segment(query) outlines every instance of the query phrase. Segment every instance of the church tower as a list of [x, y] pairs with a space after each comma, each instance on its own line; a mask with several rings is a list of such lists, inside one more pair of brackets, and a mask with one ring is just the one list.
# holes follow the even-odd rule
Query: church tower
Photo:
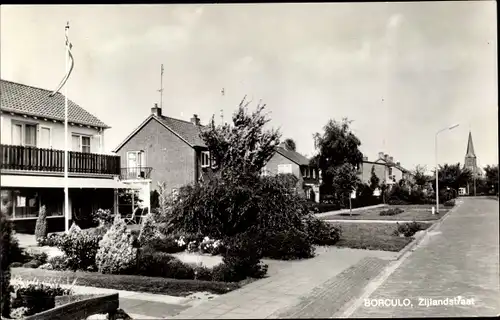
[[[475, 154], [472, 138], [471, 132], [469, 130], [468, 142], [467, 147], [464, 164], [464, 169], [469, 169], [472, 173], [475, 182], [475, 181], [475, 179], [481, 176], [481, 170], [477, 165], [477, 158]], [[467, 187], [467, 191], [469, 195], [472, 192], [474, 192], [475, 186], [474, 182], [474, 185], [468, 185]]]

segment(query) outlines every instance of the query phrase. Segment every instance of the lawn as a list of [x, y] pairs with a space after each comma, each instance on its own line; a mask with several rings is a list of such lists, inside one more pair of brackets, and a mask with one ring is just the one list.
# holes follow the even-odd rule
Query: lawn
[[[444, 209], [440, 209], [439, 214], [432, 215], [430, 207], [427, 210], [424, 205], [417, 208], [414, 208], [417, 206], [390, 206], [379, 208], [356, 211], [351, 214], [347, 213], [330, 215], [321, 217], [322, 220], [381, 220], [404, 221], [429, 221], [438, 220], [448, 212], [449, 208]], [[381, 216], [380, 212], [394, 207], [401, 208], [405, 212], [390, 216]]]
[[[341, 223], [333, 223], [333, 224], [341, 227], [342, 231], [340, 239], [335, 245], [339, 247], [346, 247], [356, 249], [362, 249], [388, 251], [398, 252], [413, 240], [413, 237], [402, 237], [394, 235], [394, 232], [397, 228], [397, 224], [393, 223], [357, 223], [351, 222]], [[431, 224], [427, 223], [425, 224], [421, 224], [423, 229], [427, 229]]]
[[114, 275], [86, 272], [59, 271], [39, 269], [23, 268], [11, 268], [12, 277], [18, 276], [25, 280], [37, 279], [40, 281], [56, 281], [63, 284], [70, 283], [77, 279], [76, 285], [130, 291], [143, 292], [183, 297], [195, 292], [208, 292], [216, 294], [223, 294], [238, 288], [242, 285], [237, 283], [218, 282], [194, 280], [182, 280], [165, 278], [128, 275]]

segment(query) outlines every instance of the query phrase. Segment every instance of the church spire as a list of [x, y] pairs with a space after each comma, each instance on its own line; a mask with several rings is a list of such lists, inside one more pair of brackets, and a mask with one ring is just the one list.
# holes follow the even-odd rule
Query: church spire
[[476, 158], [473, 145], [471, 132], [469, 131], [468, 143], [467, 145], [466, 158]]

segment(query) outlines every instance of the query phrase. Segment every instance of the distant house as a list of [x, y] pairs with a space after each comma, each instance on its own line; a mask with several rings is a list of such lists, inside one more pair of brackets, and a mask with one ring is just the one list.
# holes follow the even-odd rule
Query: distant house
[[406, 169], [401, 166], [400, 162], [394, 162], [393, 157], [383, 153], [384, 152], [379, 152], [378, 158], [374, 161], [369, 161], [367, 157], [363, 157], [363, 162], [359, 169], [358, 173], [358, 177], [365, 183], [369, 184], [370, 182], [372, 168], [374, 168], [375, 174], [379, 179], [381, 183], [385, 182], [388, 186], [397, 183], [403, 179], [408, 181], [412, 179], [412, 175], [410, 171]]
[[262, 170], [262, 174], [265, 175], [285, 173], [290, 173], [295, 175], [298, 179], [297, 192], [307, 198], [307, 199], [319, 202], [319, 192], [320, 178], [319, 169], [310, 165], [310, 160], [301, 154], [295, 151], [287, 149], [286, 145], [283, 143], [276, 148], [276, 152], [266, 165]]
[[121, 157], [121, 165], [124, 176], [125, 182], [141, 180], [149, 184], [152, 190], [157, 189], [159, 183], [165, 183], [166, 191], [175, 196], [181, 187], [187, 184], [198, 182], [209, 168], [216, 166], [205, 144], [200, 136], [200, 129], [204, 126], [200, 125], [200, 119], [195, 115], [188, 121], [173, 118], [162, 115], [162, 109], [155, 105], [151, 110], [151, 114], [113, 151]]
[[[48, 217], [48, 227], [50, 232], [64, 230], [64, 150], [65, 146], [64, 123], [64, 110], [65, 100], [63, 95], [59, 93], [50, 98], [51, 91], [1, 79], [1, 125], [1, 197], [2, 210], [9, 215], [17, 231], [32, 233], [41, 207], [45, 205]], [[69, 161], [69, 208], [71, 215], [70, 219], [83, 219], [96, 209], [117, 209], [117, 189], [126, 188], [119, 180], [120, 170], [120, 160], [118, 156], [103, 154], [104, 132], [110, 127], [72, 101], [68, 100], [69, 121], [68, 125]]]

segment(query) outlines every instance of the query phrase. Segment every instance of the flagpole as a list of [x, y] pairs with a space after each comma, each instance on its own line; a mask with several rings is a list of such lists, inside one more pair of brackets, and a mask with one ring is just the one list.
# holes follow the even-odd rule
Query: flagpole
[[[68, 176], [68, 106], [67, 89], [66, 85], [64, 89], [65, 103], [65, 109], [64, 132], [65, 138], [64, 161], [64, 194], [65, 198], [64, 202], [65, 214], [65, 231], [68, 232], [69, 230], [69, 211]], [[69, 48], [69, 43], [66, 43], [65, 46], [66, 50], [65, 55], [65, 65], [66, 75], [68, 72]], [[69, 29], [69, 21], [65, 28], [66, 39], [68, 39]]]

